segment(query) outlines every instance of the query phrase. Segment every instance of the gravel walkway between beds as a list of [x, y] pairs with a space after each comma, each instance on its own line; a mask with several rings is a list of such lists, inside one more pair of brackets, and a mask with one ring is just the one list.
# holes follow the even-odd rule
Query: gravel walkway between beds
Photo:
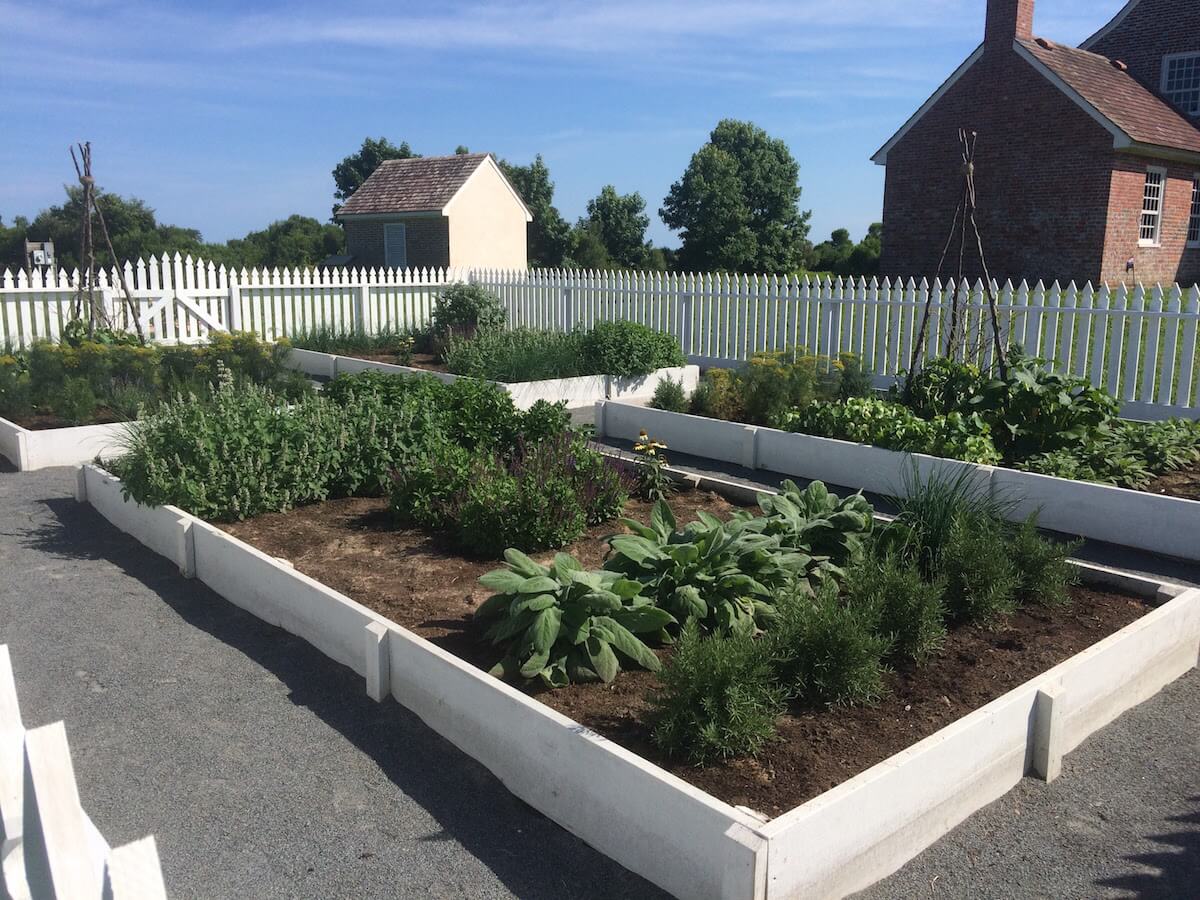
[[496, 779], [393, 702], [377, 705], [365, 696], [362, 680], [304, 643], [234, 608], [72, 499], [73, 472], [64, 468], [18, 474], [0, 459], [0, 641], [10, 647], [26, 727], [65, 720], [84, 807], [113, 846], [153, 833], [157, 840], [171, 898], [396, 897], [643, 898], [664, 896], [653, 887], [596, 852], [510, 795]]
[[1200, 896], [1200, 671], [1194, 670], [1155, 697], [1127, 713], [1065, 758], [1062, 776], [1049, 786], [1028, 778], [1003, 797], [977, 813], [890, 878], [857, 896], [863, 900], [899, 898], [1092, 898], [1127, 897], [1172, 899]]

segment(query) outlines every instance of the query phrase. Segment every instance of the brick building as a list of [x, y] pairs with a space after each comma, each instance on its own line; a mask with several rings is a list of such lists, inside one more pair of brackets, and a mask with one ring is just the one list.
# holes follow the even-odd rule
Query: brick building
[[[999, 280], [1196, 282], [1200, 280], [1200, 7], [1198, 0], [1133, 0], [1108, 24], [1077, 49], [1033, 36], [1034, 0], [988, 0], [984, 41], [872, 159], [886, 168], [882, 273], [891, 276], [931, 276], [938, 268], [961, 196], [962, 160], [957, 134], [960, 127], [977, 133], [975, 175], [981, 232], [991, 275]], [[966, 253], [968, 276], [980, 275], [977, 254]], [[945, 270], [955, 274], [958, 264], [956, 243]]]
[[337, 211], [336, 216], [345, 229], [350, 266], [416, 268], [474, 267], [523, 270], [527, 268], [527, 224], [533, 218], [521, 198], [490, 154], [462, 154], [450, 156], [385, 160]]

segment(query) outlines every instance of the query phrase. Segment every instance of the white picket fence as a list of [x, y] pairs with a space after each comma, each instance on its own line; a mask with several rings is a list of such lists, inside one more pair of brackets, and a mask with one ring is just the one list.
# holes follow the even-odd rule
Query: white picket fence
[[27, 730], [22, 723], [8, 648], [0, 643], [0, 896], [17, 900], [167, 900], [154, 839], [149, 837], [114, 849], [105, 841], [81, 805], [63, 722]]
[[[925, 304], [932, 295], [934, 312], [924, 340], [926, 354], [936, 354], [944, 342], [953, 297], [965, 311], [966, 354], [988, 365], [994, 352], [984, 330], [988, 294], [983, 284], [742, 275], [544, 270], [244, 270], [237, 272], [179, 255], [124, 264], [144, 330], [157, 341], [198, 342], [214, 329], [253, 331], [265, 339], [291, 336], [320, 327], [374, 331], [417, 327], [427, 322], [440, 289], [459, 280], [483, 284], [502, 297], [511, 325], [562, 330], [606, 320], [629, 319], [674, 334], [693, 361], [706, 365], [737, 365], [756, 352], [798, 347], [820, 354], [856, 353], [869, 371], [886, 381], [910, 366]], [[1196, 361], [1200, 287], [1157, 286], [993, 285], [1006, 339], [1119, 396], [1130, 415], [1196, 415], [1200, 400]], [[0, 280], [0, 343], [24, 347], [37, 338], [54, 338], [69, 319], [77, 275], [58, 272], [48, 276], [5, 273]], [[99, 293], [118, 325], [132, 327], [122, 305], [117, 271], [105, 272]]]

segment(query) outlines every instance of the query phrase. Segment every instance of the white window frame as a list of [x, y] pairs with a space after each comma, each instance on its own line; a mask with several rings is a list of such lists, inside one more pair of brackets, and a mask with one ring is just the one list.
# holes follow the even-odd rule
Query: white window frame
[[[1143, 185], [1142, 206], [1139, 210], [1138, 229], [1138, 246], [1143, 247], [1161, 247], [1162, 226], [1165, 207], [1165, 197], [1168, 180], [1167, 168], [1149, 165], [1146, 171], [1146, 177]], [[1154, 224], [1154, 234], [1153, 238], [1142, 237], [1147, 211], [1145, 206], [1147, 193], [1151, 183], [1151, 176], [1156, 174], [1160, 176], [1158, 201]]]
[[[1163, 57], [1160, 88], [1161, 94], [1177, 106], [1184, 109], [1183, 104], [1176, 101], [1168, 91], [1168, 75], [1171, 63], [1184, 59], [1195, 58], [1200, 67], [1200, 52], [1191, 51], [1179, 53], [1168, 54]], [[1200, 110], [1193, 112], [1184, 108], [1185, 112], [1194, 117], [1200, 114]]]
[[[406, 224], [402, 222], [385, 222], [383, 226], [384, 248], [384, 264], [385, 268], [407, 269], [407, 246], [406, 241], [407, 235]], [[392, 259], [393, 250], [399, 250], [400, 264], [393, 264]], [[398, 230], [399, 237], [398, 241], [394, 236]], [[398, 243], [398, 248], [392, 245]]]
[[1190, 214], [1188, 224], [1187, 241], [1186, 246], [1190, 249], [1200, 248], [1200, 172], [1194, 172], [1192, 186], [1192, 198]]

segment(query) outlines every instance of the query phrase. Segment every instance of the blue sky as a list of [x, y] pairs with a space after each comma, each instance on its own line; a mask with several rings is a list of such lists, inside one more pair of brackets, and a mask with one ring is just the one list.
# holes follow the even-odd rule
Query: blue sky
[[[327, 218], [332, 200], [331, 168], [368, 135], [407, 141], [422, 154], [451, 153], [459, 143], [522, 163], [542, 152], [557, 186], [556, 204], [572, 221], [605, 183], [643, 194], [652, 215], [650, 234], [657, 244], [678, 244], [655, 214], [665, 194], [719, 118], [750, 119], [787, 142], [801, 165], [802, 207], [813, 209], [813, 237], [820, 241], [835, 227], [848, 226], [857, 238], [881, 214], [883, 174], [868, 158], [976, 45], [982, 36], [985, 0], [660, 0], [391, 3], [231, 2], [34, 2], [0, 0], [0, 214], [6, 223], [62, 200], [62, 184], [74, 177], [66, 147], [74, 140], [90, 139], [101, 186], [145, 199], [166, 222], [199, 228], [207, 240], [226, 240], [295, 212]], [[1035, 30], [1058, 41], [1078, 43], [1114, 15], [1125, 0], [1038, 0]]]

